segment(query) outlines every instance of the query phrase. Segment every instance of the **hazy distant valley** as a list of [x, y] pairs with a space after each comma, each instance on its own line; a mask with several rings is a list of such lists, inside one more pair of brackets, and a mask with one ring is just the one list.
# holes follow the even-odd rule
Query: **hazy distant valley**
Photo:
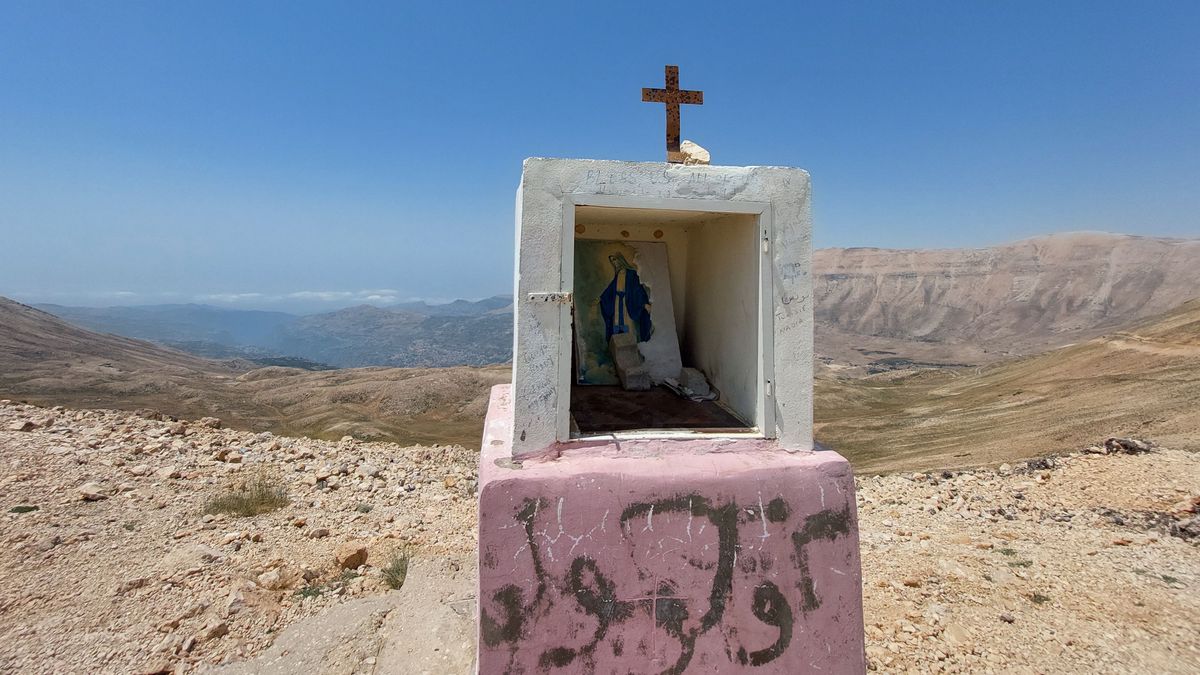
[[432, 367], [502, 363], [510, 359], [512, 339], [511, 297], [498, 296], [474, 302], [462, 300], [445, 304], [409, 303], [385, 308], [364, 305], [304, 316], [281, 312], [231, 309], [195, 304], [100, 307], [74, 307], [44, 304], [36, 307], [86, 329], [150, 341], [201, 356], [220, 359], [239, 358], [263, 365], [288, 366], [311, 370], [373, 366]]

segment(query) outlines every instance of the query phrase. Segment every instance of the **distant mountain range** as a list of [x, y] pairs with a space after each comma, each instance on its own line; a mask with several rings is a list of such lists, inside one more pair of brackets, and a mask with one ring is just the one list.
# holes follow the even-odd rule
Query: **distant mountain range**
[[1173, 308], [1200, 295], [1200, 239], [1172, 239], [1102, 233], [1080, 232], [1044, 236], [987, 248], [906, 250], [867, 248], [825, 249], [814, 252], [814, 301], [818, 356], [831, 363], [867, 364], [907, 359], [924, 361], [979, 364], [1032, 353], [1095, 337]]
[[[1150, 438], [1175, 449], [1200, 450], [1200, 299], [1077, 345], [976, 368], [849, 378], [821, 375], [815, 382], [817, 435], [850, 458], [859, 472], [976, 465], [1075, 449], [1114, 434]], [[510, 368], [361, 368], [316, 372], [205, 359], [145, 342], [87, 331], [33, 308], [0, 297], [0, 397], [56, 405], [150, 410], [191, 418], [214, 415], [233, 427], [336, 439], [344, 435], [405, 443], [456, 443], [478, 448], [489, 388], [510, 378]]]
[[451, 443], [478, 447], [490, 386], [507, 381], [511, 371], [506, 367], [474, 368], [363, 368], [312, 372], [282, 367], [259, 367], [243, 359], [210, 360], [140, 340], [86, 330], [40, 310], [0, 297], [0, 398], [13, 398], [44, 404], [92, 408], [151, 409], [164, 414], [189, 418], [216, 416], [232, 427], [335, 439], [348, 434], [359, 438], [423, 444]]
[[430, 367], [502, 363], [510, 359], [512, 339], [511, 297], [498, 296], [478, 301], [460, 300], [446, 304], [408, 303], [386, 308], [364, 305], [321, 314], [301, 316], [282, 312], [229, 309], [197, 304], [183, 304], [92, 308], [42, 304], [37, 308], [89, 330], [147, 340], [208, 358], [240, 358], [262, 365], [282, 365], [313, 370], [371, 366]]
[[[823, 365], [817, 378], [816, 411], [820, 436], [849, 454], [860, 467], [888, 469], [894, 456], [910, 463], [994, 463], [1018, 453], [1060, 451], [1111, 433], [1145, 435], [1181, 448], [1195, 448], [1199, 405], [1194, 386], [1200, 353], [1200, 240], [1176, 240], [1071, 233], [984, 249], [931, 251], [831, 249], [816, 252], [815, 284], [817, 347]], [[186, 417], [214, 415], [243, 428], [338, 438], [343, 435], [408, 442], [477, 444], [489, 387], [510, 377], [509, 368], [362, 368], [307, 372], [328, 365], [488, 363], [508, 360], [511, 346], [511, 299], [498, 296], [484, 301], [382, 308], [363, 306], [308, 316], [187, 305], [113, 308], [46, 307], [60, 317], [0, 298], [0, 396], [81, 407], [151, 408]], [[910, 376], [913, 365], [984, 364]], [[158, 345], [112, 334], [136, 334]]]
[[[814, 289], [817, 353], [824, 367], [850, 376], [910, 368], [990, 363], [1096, 337], [1200, 296], [1200, 240], [1155, 238], [1099, 233], [1067, 233], [979, 249], [908, 250], [860, 248], [816, 250], [814, 257]], [[244, 359], [263, 365], [287, 365], [304, 368], [382, 366], [422, 367], [505, 363], [512, 358], [512, 296], [497, 296], [479, 301], [460, 300], [436, 306], [421, 302], [385, 307], [365, 305], [305, 316], [274, 312], [236, 310], [197, 305], [90, 308], [38, 305], [41, 309], [88, 329], [148, 340], [207, 357]]]

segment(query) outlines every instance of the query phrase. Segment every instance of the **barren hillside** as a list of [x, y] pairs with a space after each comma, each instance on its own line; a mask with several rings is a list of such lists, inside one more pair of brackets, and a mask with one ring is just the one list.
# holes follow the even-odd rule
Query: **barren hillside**
[[1097, 233], [1072, 233], [1035, 238], [987, 249], [899, 250], [864, 248], [818, 250], [815, 254], [815, 307], [818, 353], [836, 362], [862, 363], [897, 358], [971, 364], [990, 362], [1015, 354], [1026, 354], [1107, 333], [1200, 296], [1200, 239], [1180, 240]]
[[479, 441], [489, 386], [507, 380], [508, 368], [368, 368], [318, 372], [276, 367], [254, 369], [245, 361], [212, 361], [140, 341], [80, 329], [44, 312], [0, 297], [0, 395], [44, 404], [157, 410], [168, 415], [196, 418], [215, 415], [240, 428], [337, 439], [345, 435], [402, 442], [455, 443], [476, 447]]
[[823, 379], [817, 383], [818, 436], [850, 458], [858, 471], [977, 465], [1079, 448], [1097, 435], [1130, 435], [1152, 438], [1178, 449], [1200, 450], [1200, 299], [1126, 330], [1068, 347], [987, 367], [856, 379]]
[[217, 394], [239, 375], [249, 370], [250, 364], [236, 361], [213, 361], [137, 340], [88, 331], [71, 325], [47, 313], [0, 297], [0, 395], [46, 402], [83, 406], [159, 407], [170, 414], [195, 417], [223, 414], [227, 419], [250, 422], [255, 416], [252, 410], [232, 399]]
[[349, 435], [359, 439], [430, 444], [456, 444], [477, 449], [481, 439], [488, 394], [492, 386], [510, 380], [511, 370], [507, 365], [486, 367], [424, 368], [364, 368], [314, 372], [288, 368], [263, 368], [243, 375], [227, 390], [232, 397], [245, 400], [270, 422], [270, 428], [279, 432], [331, 439]]
[[34, 363], [44, 363], [47, 369], [101, 365], [107, 368], [154, 368], [169, 374], [220, 373], [228, 375], [246, 370], [247, 364], [235, 362], [218, 362], [163, 348], [141, 341], [109, 334], [97, 333], [73, 326], [43, 311], [0, 297], [0, 367], [0, 376], [9, 375], [27, 368]]

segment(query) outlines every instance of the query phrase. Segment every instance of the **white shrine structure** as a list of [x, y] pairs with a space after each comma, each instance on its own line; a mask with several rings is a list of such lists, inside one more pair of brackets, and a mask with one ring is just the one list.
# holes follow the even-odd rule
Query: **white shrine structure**
[[[484, 433], [480, 470], [479, 673], [861, 672], [865, 669], [859, 553], [853, 479], [848, 462], [835, 452], [813, 450], [813, 289], [809, 174], [797, 168], [736, 167], [531, 158], [524, 163], [516, 206], [515, 326], [513, 383], [494, 388]], [[615, 345], [622, 341], [653, 386], [630, 388]]]

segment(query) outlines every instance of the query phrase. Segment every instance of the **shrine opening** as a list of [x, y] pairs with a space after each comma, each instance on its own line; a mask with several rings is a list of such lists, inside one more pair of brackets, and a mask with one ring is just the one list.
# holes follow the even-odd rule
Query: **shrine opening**
[[572, 326], [571, 437], [651, 431], [661, 435], [700, 433], [773, 435], [766, 403], [770, 378], [763, 365], [771, 363], [771, 312], [764, 311], [763, 290], [772, 284], [763, 262], [771, 235], [757, 205], [724, 205], [729, 211], [712, 211], [713, 205], [676, 204], [674, 209], [575, 205], [571, 257]]

